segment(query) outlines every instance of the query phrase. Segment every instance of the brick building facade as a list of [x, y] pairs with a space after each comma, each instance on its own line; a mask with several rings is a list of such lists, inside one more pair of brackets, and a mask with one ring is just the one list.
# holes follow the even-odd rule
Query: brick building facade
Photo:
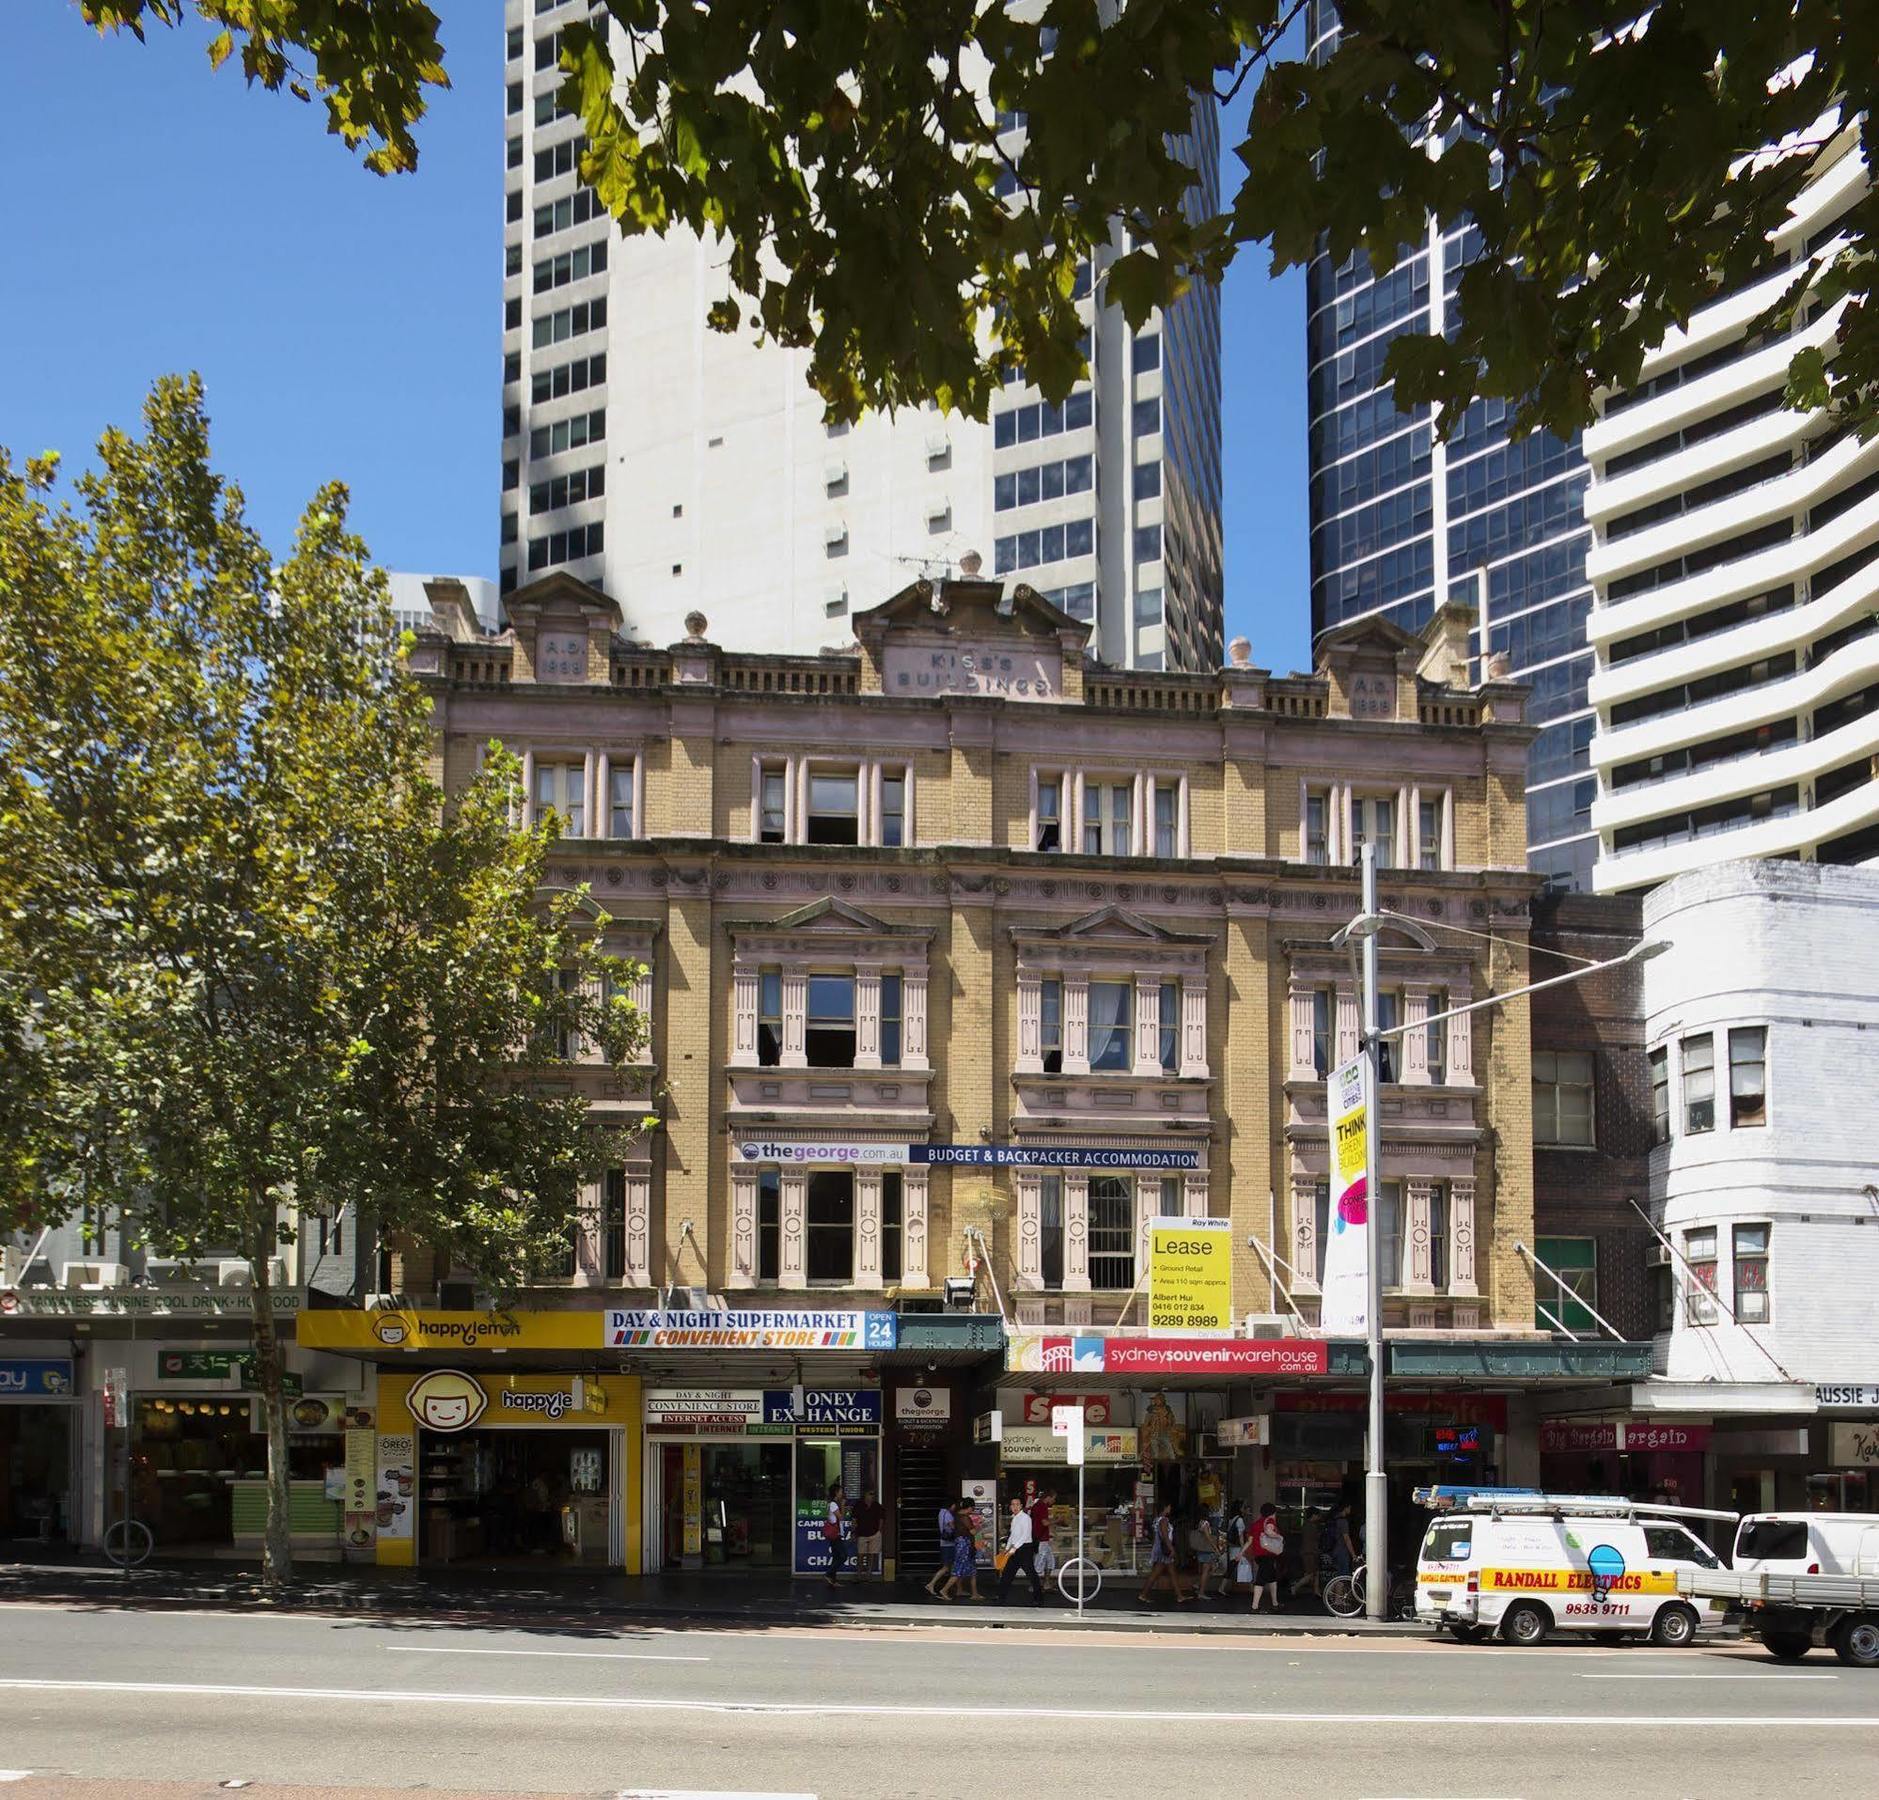
[[[1632, 1205], [1647, 1198], [1652, 1094], [1646, 1056], [1642, 968], [1634, 963], [1533, 995], [1535, 1249], [1572, 1291], [1556, 1295], [1542, 1275], [1538, 1301], [1575, 1333], [1595, 1337], [1602, 1328], [1581, 1301], [1587, 1301], [1629, 1341], [1646, 1341], [1654, 1328], [1646, 1265], [1653, 1235]], [[1577, 961], [1606, 961], [1622, 956], [1640, 940], [1641, 908], [1636, 898], [1549, 894], [1536, 903], [1530, 940], [1535, 980], [1565, 972]], [[1542, 1329], [1555, 1329], [1543, 1313], [1535, 1316]]]
[[[648, 1064], [622, 1072], [575, 1056], [551, 1077], [583, 1083], [601, 1112], [662, 1121], [582, 1204], [568, 1288], [648, 1292], [677, 1285], [745, 1305], [918, 1301], [968, 1270], [1030, 1324], [1103, 1324], [1122, 1315], [1142, 1270], [1147, 1220], [1168, 1212], [1233, 1220], [1236, 1313], [1315, 1312], [1325, 1162], [1323, 1066], [1355, 1049], [1357, 1002], [1330, 934], [1356, 910], [1355, 845], [1378, 842], [1386, 907], [1402, 917], [1381, 940], [1386, 1003], [1405, 1022], [1523, 979], [1532, 878], [1524, 871], [1524, 690], [1502, 682], [1467, 686], [1466, 618], [1444, 613], [1420, 639], [1374, 620], [1328, 636], [1313, 675], [1276, 678], [1245, 658], [1211, 675], [1118, 674], [1085, 662], [1086, 629], [1027, 589], [972, 579], [917, 585], [858, 617], [852, 653], [803, 658], [726, 655], [697, 615], [688, 641], [659, 652], [626, 643], [611, 599], [559, 574], [511, 595], [507, 633], [482, 637], [445, 583], [413, 661], [431, 690], [445, 785], [461, 784], [491, 738], [521, 754], [530, 815], [552, 807], [562, 822], [550, 878], [589, 889], [612, 945], [647, 962]], [[1382, 1105], [1391, 1323], [1439, 1329], [1532, 1325], [1531, 1271], [1513, 1245], [1534, 1233], [1527, 1009], [1518, 1003], [1406, 1038]], [[416, 1258], [400, 1270], [410, 1291], [435, 1278]]]

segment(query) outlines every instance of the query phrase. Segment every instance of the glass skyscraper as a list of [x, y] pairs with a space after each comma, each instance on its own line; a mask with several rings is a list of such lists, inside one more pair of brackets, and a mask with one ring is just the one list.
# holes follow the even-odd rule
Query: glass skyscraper
[[[1586, 691], [1593, 660], [1584, 629], [1592, 603], [1583, 505], [1588, 476], [1580, 445], [1540, 433], [1510, 442], [1504, 403], [1475, 402], [1445, 445], [1435, 438], [1431, 408], [1398, 411], [1391, 389], [1374, 386], [1391, 339], [1406, 331], [1440, 332], [1476, 238], [1471, 228], [1442, 233], [1431, 219], [1427, 233], [1387, 275], [1375, 275], [1361, 254], [1339, 265], [1321, 253], [1307, 269], [1312, 603], [1313, 634], [1376, 613], [1414, 631], [1426, 623], [1439, 599], [1453, 599], [1478, 608], [1489, 654], [1505, 653], [1513, 675], [1533, 688], [1529, 718], [1542, 729], [1531, 750], [1527, 804], [1530, 866], [1558, 886], [1589, 890], [1598, 841], [1590, 825], [1595, 788], [1588, 755], [1595, 724]], [[1311, 0], [1307, 16], [1313, 58], [1329, 54], [1339, 30], [1334, 0]]]

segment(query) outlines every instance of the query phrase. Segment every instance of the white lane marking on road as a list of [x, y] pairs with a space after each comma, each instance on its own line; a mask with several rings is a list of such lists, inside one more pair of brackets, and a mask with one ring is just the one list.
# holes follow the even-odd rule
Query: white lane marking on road
[[14, 1770], [0, 1769], [0, 1781], [9, 1783], [26, 1780], [33, 1773], [29, 1770]]
[[382, 1648], [390, 1652], [413, 1654], [446, 1654], [515, 1657], [536, 1657], [698, 1663], [707, 1663], [711, 1658], [702, 1655], [526, 1648], [511, 1649], [480, 1646], [431, 1646], [400, 1643], [385, 1643]]
[[1811, 1681], [1838, 1681], [1838, 1675], [1831, 1673], [1781, 1673], [1773, 1671], [1736, 1671], [1712, 1673], [1650, 1672], [1626, 1673], [1588, 1672], [1580, 1674], [1580, 1679], [1633, 1682], [1652, 1681], [1708, 1682], [1713, 1681], [1761, 1681], [1779, 1683]]
[[947, 1706], [931, 1705], [511, 1694], [500, 1692], [353, 1689], [316, 1687], [9, 1678], [0, 1680], [0, 1690], [193, 1697], [283, 1699], [610, 1711], [668, 1711], [730, 1716], [884, 1717], [976, 1722], [1049, 1719], [1095, 1723], [1292, 1723], [1337, 1729], [1351, 1724], [1558, 1727], [1566, 1728], [1699, 1726], [1879, 1729], [1879, 1715], [1578, 1715], [1307, 1712], [1273, 1711]]

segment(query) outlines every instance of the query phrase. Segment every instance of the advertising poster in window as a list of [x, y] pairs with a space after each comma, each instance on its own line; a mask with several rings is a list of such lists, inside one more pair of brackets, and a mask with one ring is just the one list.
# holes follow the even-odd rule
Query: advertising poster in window
[[344, 1477], [343, 1524], [347, 1543], [355, 1548], [365, 1548], [374, 1542], [377, 1508], [378, 1434], [373, 1429], [353, 1427], [344, 1433]]
[[1231, 1221], [1214, 1218], [1163, 1218], [1151, 1222], [1149, 1324], [1153, 1330], [1229, 1332], [1232, 1325], [1231, 1284]]
[[410, 1542], [413, 1537], [416, 1477], [416, 1439], [412, 1433], [380, 1433], [377, 1440], [376, 1530], [379, 1542]]
[[1367, 1060], [1360, 1057], [1334, 1067], [1326, 1084], [1330, 1139], [1330, 1198], [1323, 1251], [1321, 1322], [1326, 1333], [1361, 1334], [1368, 1330], [1368, 1236], [1369, 1200], [1366, 1183]]

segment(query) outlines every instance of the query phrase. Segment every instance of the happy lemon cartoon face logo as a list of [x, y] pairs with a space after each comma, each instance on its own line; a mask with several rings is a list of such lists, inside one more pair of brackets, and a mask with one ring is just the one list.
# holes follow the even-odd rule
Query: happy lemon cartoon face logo
[[487, 1408], [487, 1396], [480, 1384], [467, 1374], [453, 1370], [435, 1370], [425, 1375], [411, 1387], [407, 1402], [410, 1412], [421, 1425], [440, 1432], [463, 1431], [474, 1424]]
[[403, 1344], [407, 1336], [406, 1322], [394, 1315], [376, 1318], [372, 1328], [378, 1340], [389, 1347], [396, 1347]]

